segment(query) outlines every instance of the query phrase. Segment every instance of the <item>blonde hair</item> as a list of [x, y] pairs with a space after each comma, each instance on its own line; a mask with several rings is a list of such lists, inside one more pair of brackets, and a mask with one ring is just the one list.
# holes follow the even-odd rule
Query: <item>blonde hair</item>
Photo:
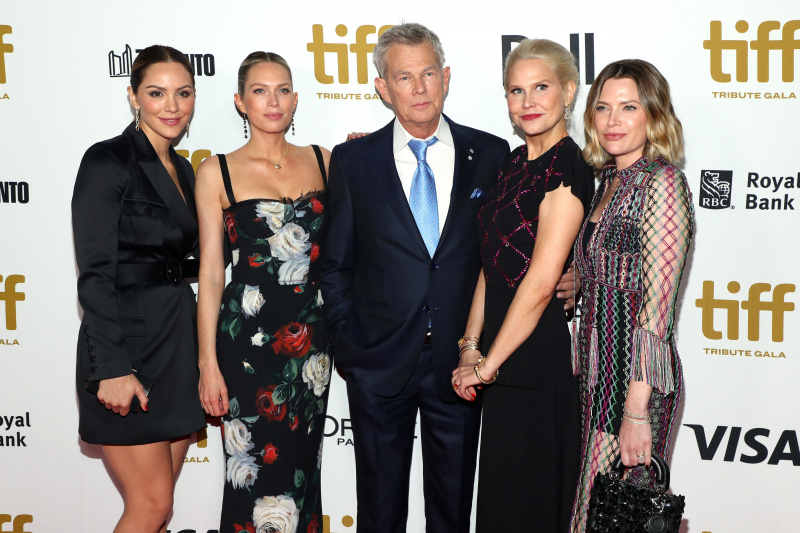
[[570, 81], [575, 82], [576, 92], [579, 79], [579, 73], [573, 55], [562, 45], [546, 39], [524, 39], [507, 55], [503, 78], [504, 89], [508, 92], [510, 70], [521, 60], [541, 59], [550, 65], [555, 72], [560, 84], [565, 90]]
[[238, 92], [240, 96], [244, 96], [245, 84], [247, 76], [252, 67], [260, 63], [275, 63], [281, 65], [288, 71], [291, 85], [293, 83], [291, 70], [286, 60], [281, 56], [275, 53], [269, 52], [257, 51], [249, 54], [242, 62], [238, 70]]
[[641, 104], [647, 117], [644, 155], [649, 161], [659, 157], [673, 164], [683, 157], [684, 147], [682, 126], [674, 111], [671, 100], [669, 84], [655, 66], [648, 62], [636, 59], [614, 61], [602, 70], [593, 84], [587, 99], [584, 121], [586, 145], [583, 154], [585, 161], [599, 170], [613, 159], [601, 146], [594, 123], [594, 117], [603, 86], [610, 79], [630, 78], [636, 84]]

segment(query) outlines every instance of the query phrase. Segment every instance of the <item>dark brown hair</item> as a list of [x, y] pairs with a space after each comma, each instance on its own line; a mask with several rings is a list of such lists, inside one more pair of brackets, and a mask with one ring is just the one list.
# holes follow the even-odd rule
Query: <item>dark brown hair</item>
[[175, 48], [163, 45], [152, 45], [142, 50], [138, 55], [134, 61], [131, 68], [130, 85], [134, 93], [136, 93], [141, 83], [148, 68], [154, 64], [165, 62], [174, 62], [179, 63], [184, 66], [191, 76], [193, 87], [195, 82], [193, 69], [191, 64], [186, 56]]

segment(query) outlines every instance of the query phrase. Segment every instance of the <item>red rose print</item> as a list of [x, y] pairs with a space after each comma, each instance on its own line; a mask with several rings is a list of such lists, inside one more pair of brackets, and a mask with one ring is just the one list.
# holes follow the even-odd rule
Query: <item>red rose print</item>
[[224, 218], [225, 227], [231, 243], [235, 243], [238, 237], [235, 224], [235, 218], [234, 213], [226, 212]]
[[234, 523], [233, 525], [234, 529], [234, 533], [255, 533], [255, 528], [253, 523], [249, 522], [244, 526]]
[[263, 459], [264, 463], [268, 464], [272, 464], [278, 459], [278, 455], [279, 449], [270, 442], [265, 446], [264, 450]]
[[251, 256], [248, 256], [248, 261], [250, 266], [257, 268], [263, 266], [268, 261], [260, 254], [257, 253]]
[[286, 407], [285, 403], [276, 405], [273, 400], [273, 394], [277, 385], [273, 384], [263, 388], [259, 388], [256, 393], [256, 406], [259, 415], [266, 417], [268, 421], [282, 421], [286, 414]]
[[316, 198], [311, 198], [310, 200], [310, 204], [314, 213], [319, 214], [323, 212], [324, 210], [324, 205]]
[[294, 290], [295, 293], [300, 294], [303, 292], [303, 286], [301, 285], [299, 285], [295, 287]]
[[320, 252], [320, 248], [318, 244], [314, 243], [311, 248], [310, 253], [310, 261], [313, 262], [317, 259], [319, 258]]
[[273, 335], [275, 339], [272, 346], [275, 353], [285, 355], [294, 358], [302, 357], [309, 351], [311, 344], [311, 337], [313, 333], [313, 328], [309, 324], [294, 322], [284, 325]]
[[310, 522], [307, 529], [307, 533], [319, 533], [319, 527], [320, 527], [317, 515], [314, 513]]
[[290, 423], [290, 428], [293, 432], [298, 427], [299, 423], [298, 417], [296, 416], [295, 416]]

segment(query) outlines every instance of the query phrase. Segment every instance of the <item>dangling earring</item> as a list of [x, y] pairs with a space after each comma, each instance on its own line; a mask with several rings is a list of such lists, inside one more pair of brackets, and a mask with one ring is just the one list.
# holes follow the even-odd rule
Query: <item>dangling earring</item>
[[243, 118], [244, 134], [244, 138], [247, 139], [248, 137], [247, 132], [248, 134], [247, 125], [247, 114], [245, 113], [243, 113]]
[[569, 121], [571, 117], [571, 109], [568, 102], [566, 103], [565, 104], [565, 111], [564, 115], [565, 121]]
[[516, 135], [516, 125], [512, 119], [511, 123], [512, 129], [512, 134]]
[[294, 116], [295, 112], [293, 111], [292, 115], [291, 126], [292, 133], [293, 137], [295, 135], [295, 131]]
[[137, 107], [135, 110], [135, 130], [138, 131], [140, 130], [139, 126], [140, 120], [140, 108]]
[[186, 128], [186, 136], [189, 137], [189, 129], [190, 123], [191, 122], [187, 121]]

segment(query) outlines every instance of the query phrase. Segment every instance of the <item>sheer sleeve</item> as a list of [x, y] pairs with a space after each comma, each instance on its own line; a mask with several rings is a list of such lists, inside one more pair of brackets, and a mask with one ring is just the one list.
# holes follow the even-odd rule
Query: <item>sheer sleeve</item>
[[666, 395], [675, 389], [675, 359], [677, 354], [673, 337], [676, 298], [686, 260], [693, 231], [693, 212], [691, 196], [685, 177], [677, 168], [669, 165], [658, 170], [648, 182], [646, 205], [642, 216], [641, 235], [642, 270], [642, 302], [637, 323], [634, 329], [631, 359], [632, 379], [645, 382]]

